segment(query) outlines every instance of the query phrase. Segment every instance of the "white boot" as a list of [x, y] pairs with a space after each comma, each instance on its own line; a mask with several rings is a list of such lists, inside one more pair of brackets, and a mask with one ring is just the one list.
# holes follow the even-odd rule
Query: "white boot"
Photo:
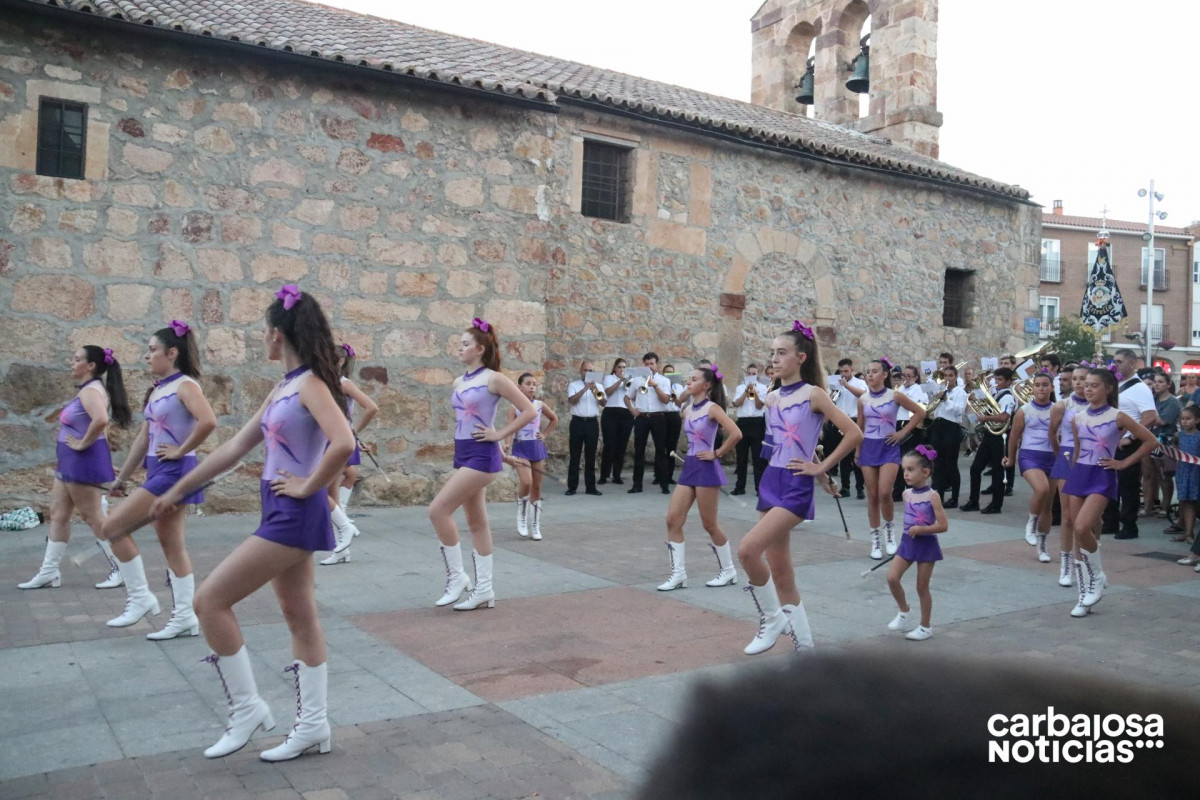
[[1033, 546], [1037, 545], [1035, 526], [1039, 515], [1030, 514], [1025, 528], [1025, 540], [1029, 545]]
[[158, 600], [149, 589], [141, 556], [139, 555], [128, 562], [118, 562], [126, 586], [127, 596], [124, 612], [119, 616], [110, 620], [106, 623], [108, 627], [126, 627], [135, 624], [148, 614], [156, 617], [160, 612]]
[[[340, 552], [334, 551], [327, 557], [319, 562], [320, 565], [335, 565], [341, 563], [347, 563], [351, 560], [348, 547]], [[351, 534], [351, 541], [353, 537]], [[336, 537], [336, 529], [335, 534]]]
[[353, 487], [348, 487], [340, 486], [338, 490], [338, 505], [344, 509], [348, 507], [348, 503], [351, 498], [353, 490]]
[[781, 609], [788, 618], [791, 625], [790, 633], [797, 653], [808, 653], [814, 650], [814, 642], [806, 613], [802, 601], [796, 605], [786, 604], [782, 605]]
[[706, 582], [705, 586], [714, 587], [720, 587], [737, 584], [737, 573], [731, 555], [730, 544], [727, 542], [720, 547], [710, 544], [718, 562], [719, 572], [715, 577]]
[[331, 732], [327, 717], [327, 662], [313, 668], [298, 660], [284, 670], [295, 673], [295, 681], [297, 716], [292, 729], [283, 743], [276, 747], [259, 753], [263, 761], [276, 762], [294, 759], [316, 745], [322, 754], [329, 753], [331, 748]]
[[529, 534], [527, 523], [529, 501], [527, 496], [517, 498], [517, 530], [519, 535], [523, 538], [527, 538]]
[[47, 540], [43, 563], [35, 576], [25, 583], [18, 584], [19, 589], [33, 589], [45, 587], [57, 588], [61, 586], [61, 574], [59, 566], [67, 547], [67, 542], [56, 542]]
[[454, 610], [471, 610], [482, 607], [493, 608], [495, 604], [495, 597], [493, 587], [493, 555], [484, 556], [473, 550], [472, 555], [475, 572], [475, 586], [464, 601], [455, 605]]
[[881, 560], [883, 556], [882, 545], [882, 530], [877, 527], [870, 530], [871, 541], [872, 543], [870, 553], [870, 558], [876, 560]]
[[335, 548], [333, 552], [340, 553], [350, 546], [354, 537], [358, 535], [356, 526], [349, 519], [340, 505], [331, 510], [331, 520], [335, 530]]
[[108, 561], [110, 566], [110, 571], [105, 580], [95, 584], [95, 589], [102, 589], [117, 588], [123, 585], [123, 579], [119, 567], [119, 563], [112, 551], [109, 541], [97, 539], [96, 544]]
[[1058, 581], [1058, 585], [1065, 587], [1069, 587], [1075, 582], [1074, 569], [1074, 559], [1072, 553], [1060, 551], [1060, 575]]
[[894, 555], [898, 548], [898, 544], [896, 540], [894, 532], [893, 521], [887, 520], [884, 527], [885, 533], [885, 551], [887, 555]]
[[163, 640], [172, 639], [185, 634], [193, 637], [199, 635], [199, 624], [192, 605], [195, 585], [194, 573], [181, 578], [168, 569], [167, 585], [172, 589], [173, 605], [170, 619], [163, 629], [146, 635], [149, 640]]
[[[338, 525], [334, 512], [331, 511], [331, 520], [333, 524], [335, 539], [335, 547], [329, 556], [319, 562], [322, 565], [332, 565], [350, 561], [348, 549], [354, 537], [353, 533], [347, 528]], [[340, 507], [333, 510], [339, 511]]]
[[434, 604], [439, 607], [449, 605], [458, 601], [464, 592], [469, 592], [474, 584], [464, 571], [460, 544], [452, 546], [441, 545], [440, 549], [444, 560], [446, 575], [446, 582], [443, 595]]
[[749, 583], [744, 590], [750, 592], [760, 616], [760, 623], [756, 636], [744, 649], [744, 653], [748, 655], [759, 654], [772, 648], [781, 634], [788, 633], [795, 637], [789, 616], [783, 612], [772, 578], [763, 587], [756, 587]]
[[1098, 548], [1093, 554], [1081, 549], [1082, 562], [1085, 570], [1088, 583], [1086, 592], [1082, 602], [1086, 606], [1090, 608], [1102, 599], [1103, 591], [1107, 584], [1107, 580], [1102, 568], [1100, 551]]
[[543, 500], [541, 499], [532, 504], [532, 526], [530, 530], [531, 538], [536, 541], [542, 540], [542, 533], [540, 529], [540, 522], [543, 504]]
[[1074, 560], [1075, 581], [1078, 591], [1078, 597], [1077, 604], [1070, 613], [1071, 616], [1077, 618], [1086, 617], [1090, 612], [1090, 608], [1084, 604], [1084, 599], [1087, 592], [1088, 584], [1086, 571], [1081, 560]]
[[687, 588], [687, 579], [685, 557], [685, 543], [666, 542], [671, 564], [671, 572], [669, 578], [657, 587], [658, 591], [669, 591], [679, 588]]
[[244, 645], [233, 656], [219, 656], [211, 654], [203, 660], [214, 665], [221, 680], [228, 706], [227, 724], [223, 736], [203, 753], [208, 758], [219, 758], [233, 753], [245, 746], [256, 729], [261, 726], [265, 732], [274, 728], [275, 721], [268, 705], [258, 694], [248, 653]]
[[1049, 563], [1051, 559], [1046, 550], [1046, 541], [1048, 534], [1039, 532], [1037, 534], [1038, 560], [1042, 563]]

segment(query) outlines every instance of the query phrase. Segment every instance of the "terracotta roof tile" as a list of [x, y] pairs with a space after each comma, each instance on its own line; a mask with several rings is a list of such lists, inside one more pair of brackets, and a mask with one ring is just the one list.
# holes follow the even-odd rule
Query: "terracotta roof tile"
[[1030, 197], [1023, 188], [987, 179], [892, 145], [889, 140], [825, 122], [651, 80], [299, 0], [23, 0], [32, 5], [47, 5], [148, 25], [415, 76], [430, 80], [553, 103], [564, 97], [581, 99], [822, 158], [924, 177], [1025, 201]]
[[[1043, 224], [1085, 228], [1097, 231], [1104, 225], [1110, 231], [1118, 231], [1142, 233], [1147, 231], [1148, 227], [1147, 222], [1140, 223], [1111, 219], [1105, 220], [1100, 218], [1064, 215], [1056, 215], [1048, 212], [1043, 214]], [[1173, 227], [1155, 224], [1155, 232], [1160, 234], [1169, 235], [1190, 236], [1191, 232], [1182, 228]]]

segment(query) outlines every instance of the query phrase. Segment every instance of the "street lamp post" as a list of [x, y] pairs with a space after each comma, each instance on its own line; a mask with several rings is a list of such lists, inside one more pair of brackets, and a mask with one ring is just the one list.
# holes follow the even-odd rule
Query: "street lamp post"
[[1147, 262], [1148, 266], [1146, 327], [1144, 340], [1146, 365], [1153, 366], [1153, 359], [1152, 346], [1153, 341], [1152, 330], [1155, 269], [1154, 231], [1156, 218], [1161, 220], [1167, 217], [1166, 212], [1155, 212], [1155, 201], [1162, 201], [1164, 196], [1160, 193], [1155, 192], [1153, 178], [1149, 186], [1149, 191], [1139, 188], [1138, 197], [1149, 197], [1149, 215], [1148, 230], [1142, 237], [1148, 244]]

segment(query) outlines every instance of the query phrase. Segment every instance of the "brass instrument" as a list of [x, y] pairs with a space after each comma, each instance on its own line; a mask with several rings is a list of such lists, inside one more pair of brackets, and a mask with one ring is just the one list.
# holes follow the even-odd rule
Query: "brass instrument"
[[1033, 379], [1032, 377], [1013, 384], [1010, 388], [1010, 390], [1018, 402], [1019, 406], [1027, 404], [1033, 400]]
[[644, 394], [648, 393], [651, 385], [651, 382], [654, 376], [652, 375], [644, 380], [642, 384], [639, 388], [639, 393]]
[[[981, 417], [1005, 413], [988, 388], [988, 377], [990, 377], [990, 370], [974, 379], [967, 400], [968, 406], [972, 412]], [[989, 433], [995, 435], [1005, 435], [1011, 427], [1012, 421], [1011, 413], [1005, 422], [980, 422], [981, 426]], [[978, 389], [983, 395], [982, 399], [973, 393]]]
[[746, 395], [753, 400], [757, 400], [757, 388], [756, 390], [757, 383], [748, 385], [746, 391]]
[[624, 381], [624, 387], [627, 391], [631, 387], [633, 382], [632, 379], [628, 379]]
[[[934, 382], [942, 387], [932, 396], [925, 405], [926, 417], [923, 423], [923, 427], [932, 423], [932, 413], [943, 401], [949, 388], [948, 386], [946, 372], [942, 369], [938, 369], [932, 376]], [[955, 365], [956, 373], [960, 375], [969, 362], [967, 361], [962, 361]]]
[[605, 399], [605, 393], [600, 387], [593, 384], [592, 390], [595, 397], [597, 401], [601, 401]]

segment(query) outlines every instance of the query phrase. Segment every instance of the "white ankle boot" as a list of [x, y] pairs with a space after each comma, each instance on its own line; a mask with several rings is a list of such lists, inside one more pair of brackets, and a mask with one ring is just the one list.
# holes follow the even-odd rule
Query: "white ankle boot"
[[341, 553], [349, 547], [354, 537], [358, 535], [356, 526], [349, 519], [342, 508], [338, 506], [331, 510], [331, 520], [335, 530], [335, 546], [334, 553]]
[[105, 580], [95, 584], [95, 589], [102, 589], [117, 588], [123, 585], [123, 579], [120, 570], [118, 561], [112, 551], [110, 543], [105, 540], [96, 539], [96, 544], [108, 561], [110, 566], [110, 571]]
[[1072, 552], [1064, 552], [1060, 551], [1060, 575], [1058, 581], [1058, 585], [1065, 587], [1069, 587], [1075, 583], [1074, 570], [1074, 561]]
[[47, 540], [43, 563], [35, 576], [28, 581], [17, 585], [21, 589], [33, 589], [45, 587], [57, 588], [61, 586], [61, 574], [59, 566], [67, 547], [67, 542], [56, 542]]
[[[334, 551], [327, 557], [319, 562], [320, 565], [335, 565], [341, 563], [348, 563], [351, 559], [348, 547], [340, 552]], [[351, 534], [351, 539], [354, 537]]]
[[234, 753], [246, 745], [254, 731], [261, 726], [265, 732], [274, 728], [275, 721], [268, 705], [258, 694], [248, 653], [244, 645], [239, 651], [231, 656], [210, 655], [203, 660], [214, 665], [222, 683], [228, 706], [227, 724], [223, 736], [203, 753], [208, 758], [218, 758]]
[[475, 584], [468, 596], [463, 602], [454, 605], [454, 610], [471, 610], [482, 607], [493, 608], [495, 604], [495, 597], [493, 587], [493, 555], [484, 556], [473, 550], [472, 555], [475, 572]]
[[434, 604], [439, 607], [449, 605], [458, 601], [464, 592], [469, 592], [474, 584], [464, 571], [460, 544], [452, 546], [441, 545], [440, 549], [444, 560], [446, 575], [446, 581], [443, 595]]
[[871, 549], [869, 555], [871, 559], [878, 560], [882, 559], [883, 555], [882, 546], [882, 529], [877, 527], [870, 530], [871, 542]]
[[262, 752], [259, 757], [264, 761], [276, 762], [294, 759], [313, 747], [318, 747], [321, 754], [329, 753], [331, 748], [331, 732], [327, 717], [327, 663], [312, 667], [298, 660], [284, 670], [295, 673], [295, 683], [297, 716], [292, 729], [283, 743], [276, 747]]
[[656, 587], [660, 591], [669, 591], [679, 588], [687, 588], [687, 579], [685, 557], [685, 543], [666, 542], [671, 564], [671, 572], [668, 580]]
[[517, 528], [518, 534], [523, 538], [529, 537], [528, 524], [528, 519], [529, 503], [528, 496], [518, 497], [517, 504]]
[[812, 634], [802, 600], [799, 604], [783, 604], [781, 609], [788, 618], [791, 626], [790, 633], [797, 653], [809, 653], [813, 651], [814, 645]]
[[[353, 540], [354, 534], [348, 527], [340, 526], [337, 521], [336, 513], [341, 511], [340, 507], [330, 512], [335, 535], [335, 547], [329, 556], [320, 561], [320, 565], [332, 565], [350, 561], [349, 547]], [[340, 516], [345, 517], [344, 512]]]
[[1078, 597], [1077, 604], [1070, 613], [1071, 616], [1077, 618], [1086, 617], [1090, 612], [1090, 608], [1084, 603], [1084, 599], [1087, 593], [1088, 584], [1087, 573], [1081, 560], [1074, 560], [1075, 581], [1078, 591]]
[[353, 490], [353, 487], [347, 487], [341, 486], [338, 490], [338, 504], [343, 510], [348, 507], [348, 503], [351, 498]]
[[1046, 541], [1048, 534], [1037, 532], [1038, 561], [1042, 563], [1048, 563], [1052, 560], [1046, 550]]
[[754, 638], [744, 649], [744, 653], [748, 655], [759, 654], [772, 648], [781, 634], [788, 633], [795, 637], [789, 616], [783, 612], [772, 578], [760, 588], [748, 583], [744, 591], [750, 592], [759, 613], [760, 620], [758, 631]]
[[890, 556], [897, 552], [898, 546], [894, 533], [893, 522], [889, 520], [885, 522], [884, 530], [885, 534], [885, 553]]
[[1093, 553], [1081, 550], [1082, 561], [1087, 579], [1087, 590], [1083, 599], [1083, 604], [1089, 608], [1097, 603], [1102, 599], [1103, 591], [1107, 584], [1106, 576], [1103, 571], [1099, 548]]
[[536, 541], [542, 540], [542, 533], [540, 529], [540, 523], [543, 504], [543, 500], [540, 499], [532, 504], [532, 525], [530, 531], [531, 538]]
[[737, 584], [737, 573], [731, 556], [730, 544], [727, 542], [720, 547], [710, 544], [718, 563], [719, 571], [715, 577], [706, 582], [705, 586], [714, 587], [720, 587]]
[[168, 640], [182, 635], [195, 636], [199, 635], [199, 623], [192, 606], [195, 584], [194, 573], [184, 577], [178, 577], [168, 568], [167, 586], [172, 590], [173, 604], [171, 617], [163, 629], [146, 635], [149, 640]]
[[1030, 546], [1038, 545], [1035, 528], [1038, 516], [1030, 513], [1025, 529], [1025, 540]]
[[139, 555], [127, 563], [118, 562], [126, 586], [127, 596], [124, 612], [119, 616], [110, 620], [106, 623], [108, 627], [126, 627], [135, 624], [148, 614], [156, 617], [160, 612], [160, 607], [157, 599], [149, 589], [141, 556]]

